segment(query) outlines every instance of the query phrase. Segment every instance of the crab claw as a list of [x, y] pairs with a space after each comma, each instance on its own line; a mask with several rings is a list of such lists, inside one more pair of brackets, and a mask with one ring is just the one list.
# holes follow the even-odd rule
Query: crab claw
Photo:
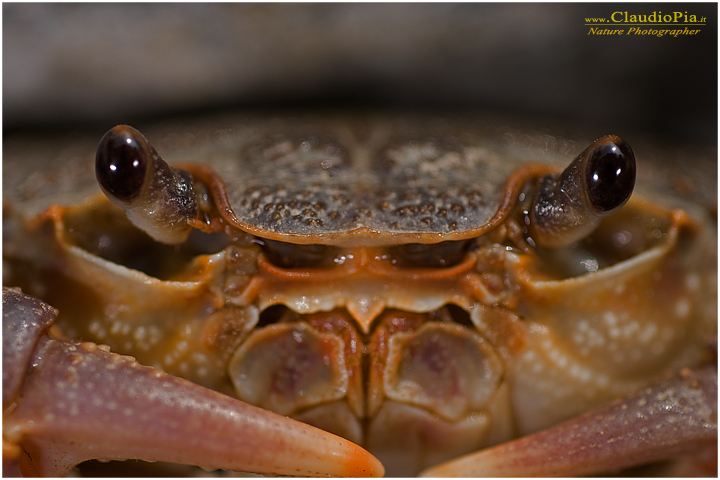
[[[34, 349], [23, 369], [25, 373], [21, 386], [14, 399], [4, 406], [3, 431], [5, 473], [56, 476], [66, 474], [74, 465], [89, 459], [136, 459], [196, 465], [212, 469], [224, 469], [283, 475], [364, 476], [382, 475], [384, 471], [378, 460], [356, 445], [321, 430], [258, 408], [150, 367], [140, 365], [131, 358], [111, 353], [93, 343], [57, 340], [44, 333], [37, 341]], [[26, 305], [37, 300], [7, 289], [4, 293], [4, 328], [21, 318]], [[14, 302], [5, 302], [7, 292], [24, 297]]]
[[685, 371], [679, 376], [566, 422], [535, 434], [450, 461], [424, 471], [422, 476], [441, 477], [469, 476], [500, 477], [557, 476], [565, 477], [605, 473], [668, 459], [676, 459], [690, 454], [701, 455], [707, 452], [710, 458], [717, 448], [717, 374], [716, 368], [708, 367], [695, 372]]

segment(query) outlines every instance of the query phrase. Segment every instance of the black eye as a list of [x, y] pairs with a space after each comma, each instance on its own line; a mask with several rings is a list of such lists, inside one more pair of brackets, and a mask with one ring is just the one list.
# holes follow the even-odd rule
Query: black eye
[[337, 247], [316, 244], [308, 245], [298, 245], [284, 242], [262, 239], [263, 247], [263, 252], [268, 260], [273, 264], [279, 267], [288, 269], [301, 268], [328, 268], [334, 266], [334, 261], [339, 251]]
[[408, 244], [395, 246], [389, 248], [390, 255], [394, 263], [399, 266], [405, 268], [444, 268], [453, 266], [459, 264], [463, 259], [468, 249], [469, 245], [469, 241], [447, 241], [436, 244]]
[[623, 205], [631, 195], [635, 184], [636, 168], [634, 155], [629, 145], [625, 142], [619, 139], [598, 146], [589, 158], [585, 171], [585, 178], [589, 200], [598, 213], [608, 213]]
[[138, 134], [128, 128], [116, 127], [105, 134], [99, 145], [96, 157], [96, 177], [100, 185], [106, 193], [112, 196], [115, 200], [125, 203], [130, 203], [138, 197], [146, 180], [148, 170], [151, 164], [151, 149], [143, 137], [138, 138]]

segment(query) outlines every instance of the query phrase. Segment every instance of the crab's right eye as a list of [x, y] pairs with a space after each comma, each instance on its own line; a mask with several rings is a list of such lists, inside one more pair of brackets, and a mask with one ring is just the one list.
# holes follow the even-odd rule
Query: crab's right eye
[[96, 177], [100, 186], [109, 198], [118, 203], [130, 204], [138, 198], [147, 182], [148, 174], [152, 160], [151, 148], [142, 136], [137, 135], [136, 131], [126, 126], [119, 126], [105, 133], [98, 147], [96, 158]]
[[189, 223], [198, 217], [198, 206], [192, 176], [186, 171], [170, 167], [157, 153], [137, 130], [125, 125], [119, 125], [107, 132], [100, 142], [96, 157], [96, 177], [103, 191], [111, 201], [125, 210], [128, 217], [134, 225], [148, 234], [154, 239], [163, 243], [176, 244], [184, 241], [192, 228]]

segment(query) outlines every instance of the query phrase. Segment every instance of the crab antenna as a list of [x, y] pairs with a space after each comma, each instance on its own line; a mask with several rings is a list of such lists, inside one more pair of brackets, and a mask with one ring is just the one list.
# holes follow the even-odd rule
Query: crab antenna
[[607, 135], [595, 141], [587, 148], [560, 174], [546, 176], [540, 179], [538, 190], [529, 213], [529, 234], [537, 246], [555, 248], [568, 246], [586, 237], [596, 228], [602, 218], [612, 214], [625, 204], [632, 193], [636, 175], [636, 166], [633, 151], [625, 141], [615, 135]]
[[99, 144], [96, 157], [96, 177], [102, 190], [111, 201], [125, 210], [130, 221], [157, 241], [170, 244], [176, 244], [185, 240], [191, 228], [188, 222], [198, 216], [198, 207], [191, 175], [186, 171], [172, 168], [162, 159], [144, 137], [135, 129], [126, 125], [118, 125], [107, 132]]

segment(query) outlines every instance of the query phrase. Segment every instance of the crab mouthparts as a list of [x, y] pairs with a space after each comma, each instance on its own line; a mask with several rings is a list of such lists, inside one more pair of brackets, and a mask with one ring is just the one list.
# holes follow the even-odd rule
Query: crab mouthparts
[[[474, 328], [466, 311], [454, 305], [446, 305], [433, 311], [421, 313], [385, 308], [373, 322], [371, 331], [366, 333], [346, 308], [300, 315], [284, 305], [271, 307], [261, 314], [260, 323], [234, 353], [229, 363], [229, 375], [241, 400], [296, 419], [343, 437], [366, 448], [380, 459], [393, 475], [422, 468], [479, 448], [490, 433], [497, 418], [497, 407], [507, 400], [504, 384], [505, 366], [494, 346]], [[408, 453], [408, 438], [420, 443]], [[426, 451], [432, 452], [429, 457], [416, 455]]]
[[453, 422], [484, 409], [498, 387], [504, 367], [494, 347], [473, 329], [467, 312], [455, 306], [446, 306], [428, 313], [416, 313], [391, 309], [383, 310], [375, 321], [373, 330], [366, 335], [361, 332], [349, 311], [345, 309], [302, 315], [281, 306], [274, 306], [262, 313], [261, 324], [234, 353], [229, 365], [230, 374], [240, 399], [285, 415], [296, 415], [334, 403], [342, 403], [361, 424], [375, 416], [386, 401], [397, 402], [425, 410]]

